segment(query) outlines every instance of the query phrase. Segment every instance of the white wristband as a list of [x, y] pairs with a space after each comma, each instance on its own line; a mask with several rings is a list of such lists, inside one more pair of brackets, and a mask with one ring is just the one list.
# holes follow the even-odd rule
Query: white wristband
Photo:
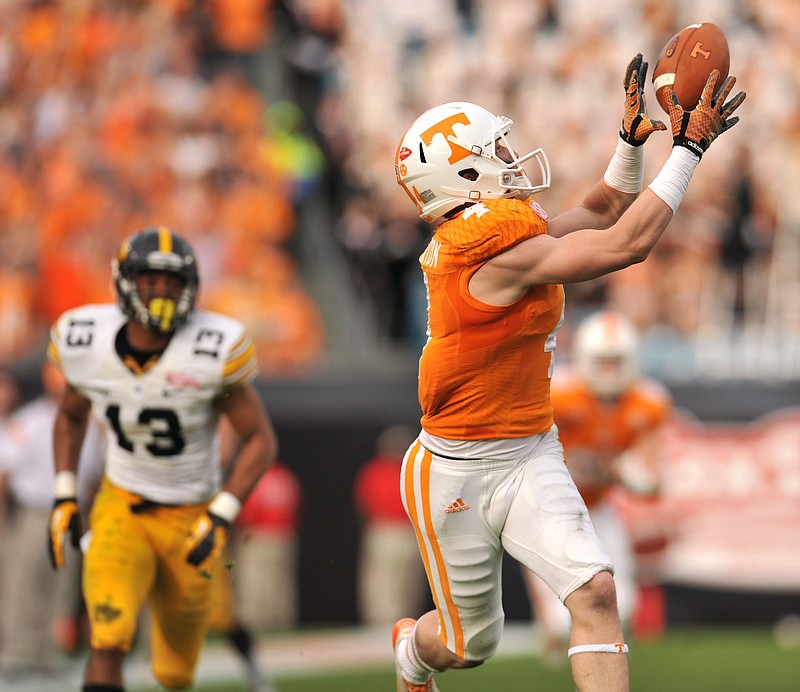
[[209, 505], [208, 511], [231, 523], [235, 520], [239, 513], [242, 505], [239, 499], [229, 492], [223, 491], [216, 495]]
[[572, 657], [574, 654], [581, 653], [610, 653], [627, 654], [629, 650], [628, 646], [620, 641], [612, 644], [582, 645], [574, 646], [568, 649], [568, 657]]
[[693, 173], [700, 159], [687, 148], [680, 146], [674, 146], [670, 155], [660, 172], [649, 186], [652, 191], [671, 207], [673, 213], [676, 212], [683, 198]]
[[56, 472], [55, 479], [55, 499], [77, 498], [77, 485], [75, 472], [67, 470]]
[[611, 187], [622, 192], [636, 194], [641, 190], [643, 182], [643, 146], [634, 147], [619, 138], [615, 151], [604, 174], [604, 182]]

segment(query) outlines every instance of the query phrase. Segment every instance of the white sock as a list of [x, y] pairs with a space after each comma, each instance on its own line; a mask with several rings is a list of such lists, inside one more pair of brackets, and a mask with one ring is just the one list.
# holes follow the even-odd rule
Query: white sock
[[414, 634], [413, 631], [398, 648], [397, 655], [398, 664], [403, 678], [408, 682], [414, 684], [423, 684], [429, 680], [436, 671], [425, 663], [420, 657], [417, 650]]

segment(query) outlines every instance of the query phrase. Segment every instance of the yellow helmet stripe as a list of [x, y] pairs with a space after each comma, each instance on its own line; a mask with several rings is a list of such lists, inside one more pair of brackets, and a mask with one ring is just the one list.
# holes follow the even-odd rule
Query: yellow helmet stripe
[[159, 252], [164, 253], [173, 253], [173, 238], [170, 229], [164, 226], [158, 227], [159, 247]]
[[57, 347], [53, 341], [51, 340], [48, 345], [47, 356], [50, 361], [60, 366], [62, 364], [62, 360], [60, 354]]

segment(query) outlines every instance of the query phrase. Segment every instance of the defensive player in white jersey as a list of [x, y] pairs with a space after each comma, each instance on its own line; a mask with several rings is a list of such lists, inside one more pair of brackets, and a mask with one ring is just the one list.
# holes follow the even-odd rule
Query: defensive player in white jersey
[[[123, 688], [123, 661], [132, 644], [141, 607], [150, 601], [152, 674], [165, 689], [181, 689], [191, 686], [210, 618], [212, 581], [231, 525], [248, 495], [275, 458], [278, 446], [272, 424], [253, 383], [258, 371], [252, 340], [240, 323], [222, 315], [194, 309], [199, 282], [195, 256], [189, 244], [171, 229], [151, 226], [124, 241], [112, 268], [118, 305], [88, 305], [63, 313], [51, 330], [50, 359], [61, 366], [68, 384], [54, 424], [55, 501], [50, 520], [49, 549], [54, 568], [62, 567], [67, 540], [77, 547], [81, 529], [75, 490], [78, 456], [90, 414], [104, 424], [107, 440], [105, 476], [92, 508], [84, 546], [83, 588], [91, 629], [91, 649], [84, 675], [83, 692], [120, 692]], [[224, 412], [243, 443], [222, 488], [216, 425]]]

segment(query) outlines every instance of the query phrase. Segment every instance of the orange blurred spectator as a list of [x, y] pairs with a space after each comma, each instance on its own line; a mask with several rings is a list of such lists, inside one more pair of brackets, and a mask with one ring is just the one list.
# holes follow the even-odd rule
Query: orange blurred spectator
[[60, 18], [60, 11], [57, 2], [44, 2], [33, 5], [23, 17], [17, 34], [19, 47], [23, 52], [24, 56], [30, 58], [36, 56], [42, 59], [54, 53], [58, 44], [56, 40], [58, 33]]
[[266, 106], [258, 91], [248, 84], [244, 72], [234, 67], [228, 67], [217, 72], [208, 84], [209, 94], [209, 102], [206, 114], [210, 122], [220, 125], [235, 136], [256, 132], [260, 132], [262, 120]]
[[220, 48], [231, 53], [254, 53], [264, 44], [271, 31], [271, 0], [237, 0], [233, 3], [229, 0], [206, 0], [212, 22], [214, 40]]
[[261, 240], [273, 244], [281, 244], [290, 237], [294, 229], [295, 215], [287, 193], [281, 186], [280, 180], [273, 184], [252, 179], [238, 181], [222, 199], [219, 214], [219, 226], [232, 241], [241, 240]]
[[12, 363], [29, 355], [30, 351], [35, 346], [36, 328], [34, 313], [34, 302], [38, 288], [35, 277], [27, 271], [4, 268], [0, 273], [0, 362]]
[[223, 307], [246, 325], [250, 331], [257, 349], [261, 372], [265, 375], [287, 374], [306, 371], [318, 363], [324, 349], [324, 328], [317, 306], [299, 285], [296, 264], [289, 254], [279, 247], [251, 241], [237, 243], [232, 249], [226, 276], [204, 290], [200, 297], [203, 305], [212, 310]]

